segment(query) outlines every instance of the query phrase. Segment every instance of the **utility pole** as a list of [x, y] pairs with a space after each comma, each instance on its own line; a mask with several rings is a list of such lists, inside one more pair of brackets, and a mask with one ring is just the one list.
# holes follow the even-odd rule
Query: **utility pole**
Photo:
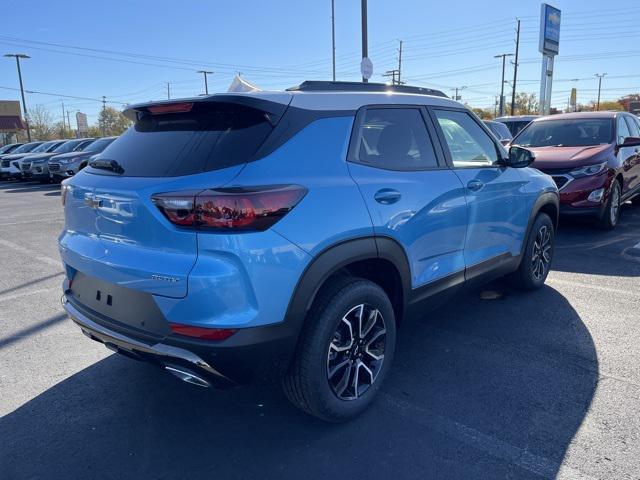
[[4, 57], [15, 57], [17, 66], [20, 88], [23, 108], [27, 133], [27, 137], [29, 142], [31, 142], [31, 136], [28, 115], [25, 99], [24, 92], [20, 63], [20, 59], [27, 59], [32, 58], [25, 54], [17, 53], [19, 54], [5, 54]]
[[208, 85], [207, 76], [208, 74], [212, 74], [215, 72], [211, 71], [209, 71], [201, 70], [196, 73], [201, 73], [204, 75], [205, 93], [207, 95], [209, 94], [208, 89]]
[[520, 27], [520, 19], [517, 19], [516, 42], [515, 56], [514, 69], [514, 74], [512, 88], [512, 94], [510, 114], [513, 116], [515, 111], [516, 87], [518, 66], [519, 49]]
[[68, 128], [71, 135], [72, 131], [70, 120], [70, 112], [67, 108], [67, 120]]
[[170, 94], [170, 82], [166, 82], [167, 88], [167, 99], [169, 100], [171, 99]]
[[497, 116], [498, 99], [498, 95], [495, 96], [494, 107], [494, 117], [495, 119], [498, 115]]
[[391, 77], [391, 84], [394, 85], [399, 84], [397, 80], [396, 79], [396, 75], [399, 74], [399, 71], [395, 69], [392, 70], [389, 70], [385, 72], [386, 73], [381, 76], [387, 77]]
[[[368, 40], [367, 17], [367, 0], [361, 0], [361, 19], [362, 41], [362, 57], [363, 59], [368, 57]], [[362, 79], [363, 83], [367, 83], [368, 81], [363, 75]]]
[[461, 91], [467, 88], [467, 86], [463, 86], [459, 87], [457, 87], [450, 89], [455, 92], [454, 100], [456, 101], [460, 101], [461, 100], [461, 96], [459, 95], [459, 91]]
[[62, 138], [66, 138], [66, 115], [64, 105], [64, 100], [61, 99], [62, 111], [62, 124], [61, 122], [62, 130]]
[[603, 73], [601, 74], [595, 74], [596, 77], [598, 77], [598, 90], [597, 105], [596, 110], [599, 111], [601, 94], [601, 90], [602, 78], [607, 75], [607, 73]]
[[402, 85], [401, 78], [402, 58], [402, 51], [403, 41], [399, 39], [399, 47], [398, 66], [398, 85]]
[[505, 71], [506, 57], [513, 56], [513, 54], [509, 54], [503, 53], [504, 54], [495, 55], [494, 58], [502, 58], [502, 78], [501, 83], [500, 106], [500, 116], [504, 116], [504, 87], [505, 79], [504, 81]]
[[331, 0], [331, 13], [332, 35], [332, 78], [335, 83], [336, 80], [336, 56], [335, 33], [335, 0]]
[[102, 96], [102, 101], [103, 105], [102, 109], [103, 117], [101, 124], [102, 122], [102, 135], [103, 137], [106, 136], [106, 124], [105, 119], [106, 101], [106, 97], [104, 96]]

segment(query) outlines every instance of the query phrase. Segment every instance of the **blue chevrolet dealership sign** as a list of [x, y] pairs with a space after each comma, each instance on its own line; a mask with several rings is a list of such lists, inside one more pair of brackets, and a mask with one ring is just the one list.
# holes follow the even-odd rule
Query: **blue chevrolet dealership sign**
[[561, 10], [547, 4], [542, 4], [541, 9], [541, 17], [540, 34], [539, 49], [541, 53], [548, 55], [555, 55], [559, 53], [560, 28], [561, 16]]

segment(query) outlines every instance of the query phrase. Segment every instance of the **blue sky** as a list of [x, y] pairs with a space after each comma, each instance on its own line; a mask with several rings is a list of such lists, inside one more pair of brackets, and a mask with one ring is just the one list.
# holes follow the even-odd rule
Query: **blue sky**
[[[60, 94], [87, 99], [64, 99], [71, 111], [83, 110], [94, 123], [103, 94], [116, 108], [125, 103], [166, 98], [166, 83], [170, 81], [172, 98], [203, 93], [203, 80], [196, 70], [205, 69], [217, 72], [209, 79], [210, 91], [224, 91], [238, 70], [248, 80], [268, 90], [289, 87], [305, 79], [331, 79], [331, 45], [330, 0], [215, 1], [113, 0], [108, 2], [3, 0], [3, 25], [0, 35], [0, 53], [25, 52], [33, 57], [23, 63], [25, 89], [56, 95], [27, 94], [27, 105], [42, 104], [61, 117]], [[418, 0], [369, 0], [369, 48], [374, 67], [373, 81], [385, 81], [381, 74], [397, 65], [398, 40], [403, 39], [403, 79], [409, 83], [439, 88], [451, 95], [451, 87], [467, 86], [462, 98], [473, 106], [490, 107], [500, 88], [501, 63], [494, 55], [514, 51], [515, 17], [522, 21], [519, 81], [518, 91], [539, 92], [540, 56], [537, 50], [540, 2], [533, 0], [460, 0], [449, 2]], [[553, 106], [565, 107], [571, 87], [578, 87], [578, 101], [585, 103], [596, 97], [597, 81], [593, 74], [607, 72], [603, 85], [603, 99], [615, 99], [625, 94], [640, 92], [640, 5], [637, 0], [559, 0], [550, 3], [562, 10], [560, 55], [556, 58]], [[338, 80], [359, 80], [360, 34], [360, 2], [356, 0], [336, 0], [336, 31]], [[0, 99], [19, 99], [18, 86], [15, 63], [0, 56]], [[510, 81], [514, 72], [509, 65], [506, 76]]]

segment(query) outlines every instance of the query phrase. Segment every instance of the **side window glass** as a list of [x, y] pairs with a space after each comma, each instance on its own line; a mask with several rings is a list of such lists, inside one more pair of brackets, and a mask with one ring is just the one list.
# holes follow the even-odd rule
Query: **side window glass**
[[617, 119], [617, 143], [619, 144], [623, 143], [625, 138], [631, 136], [629, 129], [625, 120], [624, 121], [624, 116], [620, 115]]
[[640, 137], [640, 131], [636, 122], [635, 119], [629, 116], [625, 116], [625, 119], [629, 128], [630, 136], [636, 137]]
[[490, 137], [475, 121], [468, 113], [459, 111], [435, 110], [435, 114], [450, 152], [454, 167], [471, 168], [494, 165], [498, 159], [498, 155], [495, 143]]
[[372, 108], [366, 110], [365, 117], [359, 133], [354, 158], [360, 163], [384, 169], [397, 170], [417, 170], [438, 167], [436, 155], [420, 110], [416, 108], [404, 108], [400, 109], [384, 108]]

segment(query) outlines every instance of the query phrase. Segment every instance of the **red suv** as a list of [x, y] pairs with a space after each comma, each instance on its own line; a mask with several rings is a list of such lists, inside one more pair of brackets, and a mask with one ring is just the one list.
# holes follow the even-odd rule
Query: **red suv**
[[592, 216], [603, 229], [613, 229], [619, 221], [621, 203], [632, 198], [634, 203], [640, 203], [640, 119], [625, 112], [578, 112], [542, 117], [533, 121], [514, 138], [512, 145], [522, 146], [534, 152], [536, 158], [533, 166], [553, 177], [560, 194], [561, 214]]

